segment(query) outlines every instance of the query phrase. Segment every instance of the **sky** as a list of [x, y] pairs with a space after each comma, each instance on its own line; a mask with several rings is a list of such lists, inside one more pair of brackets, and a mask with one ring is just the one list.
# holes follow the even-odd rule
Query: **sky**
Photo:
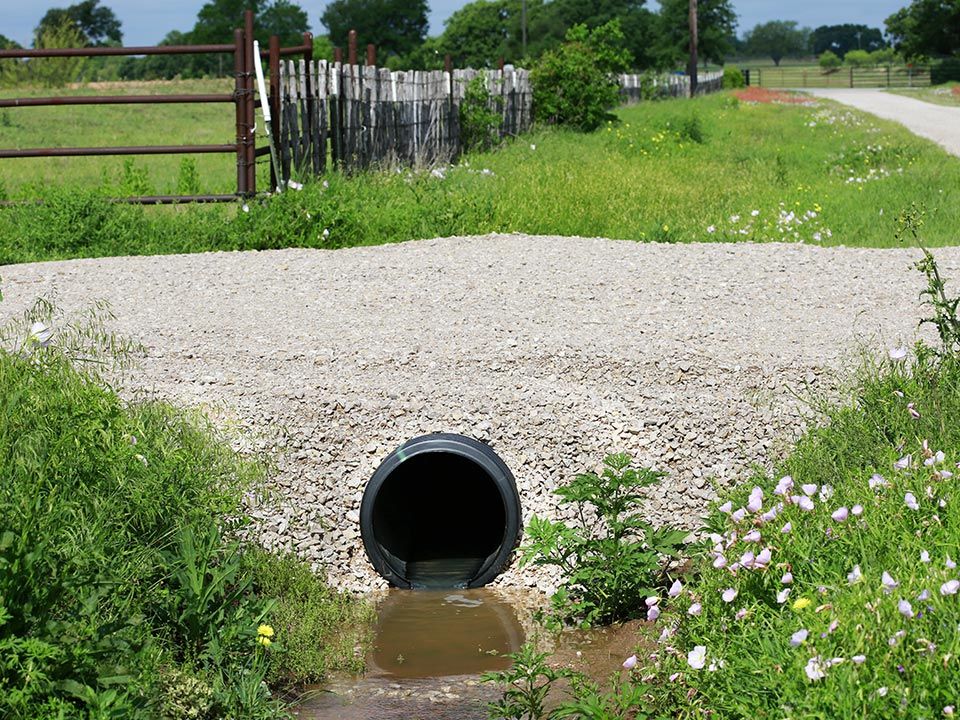
[[[884, 30], [883, 20], [902, 6], [909, 4], [909, 0], [805, 0], [801, 2], [788, 2], [784, 0], [732, 0], [739, 17], [739, 34], [758, 24], [771, 20], [796, 20], [802, 27], [848, 23], [861, 23]], [[197, 12], [206, 0], [164, 0], [160, 3], [143, 0], [101, 0], [101, 5], [110, 7], [121, 21], [125, 46], [155, 45], [171, 30], [187, 31], [193, 27]], [[27, 2], [23, 0], [0, 0], [0, 33], [28, 47], [31, 43], [33, 30], [48, 7], [67, 7], [76, 0], [61, 0], [57, 2]], [[443, 22], [457, 9], [465, 4], [464, 0], [428, 0], [431, 10], [429, 17], [431, 34], [439, 34], [443, 28]], [[319, 19], [326, 4], [320, 0], [302, 0], [298, 3], [307, 13], [314, 33], [323, 32]], [[656, 0], [648, 0], [648, 6], [656, 8]]]

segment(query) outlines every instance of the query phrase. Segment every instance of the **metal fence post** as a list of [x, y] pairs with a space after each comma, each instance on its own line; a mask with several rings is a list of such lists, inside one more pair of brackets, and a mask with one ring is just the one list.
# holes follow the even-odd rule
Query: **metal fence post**
[[237, 187], [238, 195], [247, 195], [244, 140], [245, 136], [245, 105], [243, 72], [244, 68], [244, 35], [242, 29], [238, 28], [234, 31], [235, 110], [236, 123]]
[[348, 34], [348, 64], [352, 66], [357, 64], [357, 34], [355, 30], [350, 30]]
[[[271, 35], [269, 39], [269, 100], [271, 113], [273, 120], [272, 131], [274, 146], [280, 149], [280, 133], [282, 121], [280, 110], [280, 44], [278, 35]], [[277, 188], [281, 182], [282, 168], [275, 167], [271, 161], [271, 189]]]
[[244, 41], [245, 45], [244, 58], [245, 103], [246, 107], [245, 116], [247, 127], [245, 142], [245, 151], [248, 193], [256, 194], [256, 155], [254, 81], [254, 60], [253, 56], [254, 26], [254, 16], [252, 10], [245, 10], [244, 15]]

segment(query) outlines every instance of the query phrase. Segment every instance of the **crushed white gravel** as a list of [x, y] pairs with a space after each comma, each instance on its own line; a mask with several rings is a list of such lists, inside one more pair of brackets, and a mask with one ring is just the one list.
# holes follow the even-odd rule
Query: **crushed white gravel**
[[[923, 278], [911, 267], [919, 252], [774, 244], [648, 244], [600, 239], [492, 235], [330, 251], [298, 250], [76, 260], [1, 267], [4, 296], [0, 319], [18, 313], [41, 295], [70, 310], [104, 297], [112, 304], [118, 331], [144, 344], [149, 352], [129, 383], [182, 405], [202, 406], [218, 421], [243, 431], [238, 446], [276, 450], [275, 497], [257, 511], [263, 545], [289, 548], [325, 567], [331, 580], [343, 589], [366, 590], [383, 584], [366, 561], [357, 523], [362, 489], [380, 461], [406, 439], [436, 430], [462, 433], [489, 442], [516, 475], [525, 517], [557, 512], [550, 490], [576, 472], [597, 468], [604, 454], [621, 450], [670, 473], [650, 499], [650, 518], [694, 528], [717, 487], [748, 477], [751, 463], [771, 464], [803, 428], [810, 411], [798, 397], [828, 387], [864, 346], [877, 353], [915, 338]], [[550, 589], [556, 579], [546, 570], [513, 566], [496, 582]], [[935, 252], [945, 276], [954, 283], [960, 275], [960, 247]]]

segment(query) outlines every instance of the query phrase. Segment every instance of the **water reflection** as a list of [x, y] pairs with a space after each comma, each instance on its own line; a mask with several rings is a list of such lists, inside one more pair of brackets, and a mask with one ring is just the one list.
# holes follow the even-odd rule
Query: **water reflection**
[[372, 656], [369, 661], [369, 672], [387, 677], [402, 678], [420, 678], [469, 675], [509, 667], [509, 660], [503, 656], [518, 650], [524, 640], [524, 633], [513, 607], [489, 590], [472, 590], [416, 591], [392, 590], [378, 608], [378, 622]]

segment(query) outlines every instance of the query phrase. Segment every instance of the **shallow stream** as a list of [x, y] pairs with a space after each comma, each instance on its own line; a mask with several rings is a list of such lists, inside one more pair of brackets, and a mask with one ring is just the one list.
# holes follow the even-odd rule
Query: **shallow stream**
[[[543, 598], [539, 593], [505, 593], [487, 588], [472, 590], [391, 590], [378, 605], [378, 620], [373, 649], [367, 660], [368, 671], [363, 677], [339, 676], [324, 685], [309, 689], [296, 713], [303, 720], [487, 720], [486, 704], [500, 696], [498, 687], [480, 682], [481, 673], [505, 669], [511, 663], [504, 655], [517, 651], [535, 627], [530, 617]], [[553, 660], [603, 680], [617, 670], [639, 641], [642, 624], [631, 624], [589, 631], [566, 632], [537, 642], [554, 652]]]

